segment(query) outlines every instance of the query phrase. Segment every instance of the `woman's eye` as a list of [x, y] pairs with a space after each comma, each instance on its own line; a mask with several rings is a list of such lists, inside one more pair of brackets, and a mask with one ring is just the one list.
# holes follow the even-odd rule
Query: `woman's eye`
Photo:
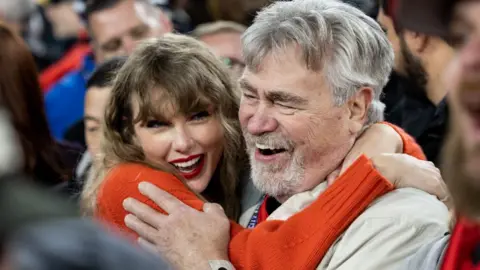
[[191, 118], [191, 120], [196, 121], [202, 120], [210, 116], [210, 113], [207, 111], [203, 111], [192, 115]]
[[163, 121], [154, 120], [150, 120], [148, 121], [147, 121], [145, 126], [148, 128], [157, 128], [161, 127], [168, 126], [168, 123], [162, 122]]

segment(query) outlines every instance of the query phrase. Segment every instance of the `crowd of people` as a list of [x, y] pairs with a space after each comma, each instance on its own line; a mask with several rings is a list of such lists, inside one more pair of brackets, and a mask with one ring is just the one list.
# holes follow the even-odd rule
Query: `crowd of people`
[[239, 0], [4, 0], [0, 2], [0, 212], [0, 269], [223, 269], [413, 270], [472, 270], [480, 268], [480, 0], [295, 0], [289, 1]]

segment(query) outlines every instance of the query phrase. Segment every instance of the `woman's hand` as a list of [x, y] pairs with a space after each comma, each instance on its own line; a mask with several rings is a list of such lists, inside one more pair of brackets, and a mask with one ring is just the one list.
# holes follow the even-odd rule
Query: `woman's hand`
[[378, 123], [369, 127], [356, 141], [354, 145], [344, 160], [343, 164], [327, 177], [327, 183], [332, 184], [338, 176], [342, 173], [359, 157], [363, 154], [370, 158], [385, 153], [403, 153], [403, 141], [399, 134], [391, 127], [386, 124]]
[[373, 164], [380, 173], [397, 188], [404, 188], [408, 187], [420, 189], [430, 194], [434, 195], [443, 202], [450, 208], [450, 203], [448, 191], [446, 185], [443, 180], [439, 169], [431, 162], [417, 159], [417, 158], [404, 154], [381, 154], [371, 158]]
[[359, 137], [345, 159], [340, 170], [340, 174], [344, 172], [355, 160], [363, 154], [370, 158], [381, 154], [394, 153], [403, 153], [403, 141], [399, 134], [391, 127], [385, 124], [379, 123], [371, 126]]

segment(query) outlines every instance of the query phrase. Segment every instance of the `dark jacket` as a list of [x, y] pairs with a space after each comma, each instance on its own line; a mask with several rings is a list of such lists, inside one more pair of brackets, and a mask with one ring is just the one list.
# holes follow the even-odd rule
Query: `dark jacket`
[[65, 219], [35, 225], [19, 231], [7, 248], [12, 261], [13, 269], [20, 270], [64, 270], [68, 269], [103, 270], [156, 270], [169, 269], [166, 263], [157, 256], [133, 246], [128, 241], [112, 235], [99, 226], [88, 220], [74, 219]]
[[445, 97], [438, 105], [433, 104], [427, 97], [424, 91], [413, 86], [408, 81], [393, 73], [388, 84], [384, 89], [384, 93], [382, 97], [382, 102], [386, 104], [385, 115], [385, 120], [396, 125], [401, 127], [416, 139], [417, 143], [421, 146], [428, 160], [433, 162], [438, 166], [440, 162], [439, 156], [447, 130], [448, 118], [448, 105]]

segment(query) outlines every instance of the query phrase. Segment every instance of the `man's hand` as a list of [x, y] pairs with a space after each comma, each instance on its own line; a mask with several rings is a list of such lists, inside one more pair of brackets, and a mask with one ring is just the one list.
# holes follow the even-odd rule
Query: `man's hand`
[[209, 269], [209, 260], [228, 260], [228, 245], [230, 238], [230, 223], [221, 206], [216, 204], [204, 203], [203, 212], [193, 209], [168, 193], [151, 184], [143, 182], [138, 185], [141, 193], [149, 198], [170, 215], [163, 215], [148, 206], [131, 198], [124, 200], [124, 207], [130, 214], [125, 217], [125, 224], [140, 235], [139, 243], [155, 248], [175, 269]]
[[421, 160], [406, 154], [381, 154], [371, 158], [374, 165], [379, 172], [397, 188], [404, 188], [408, 187], [420, 189], [430, 194], [434, 195], [448, 206], [450, 206], [450, 202], [447, 188], [442, 178], [440, 171], [432, 162]]

